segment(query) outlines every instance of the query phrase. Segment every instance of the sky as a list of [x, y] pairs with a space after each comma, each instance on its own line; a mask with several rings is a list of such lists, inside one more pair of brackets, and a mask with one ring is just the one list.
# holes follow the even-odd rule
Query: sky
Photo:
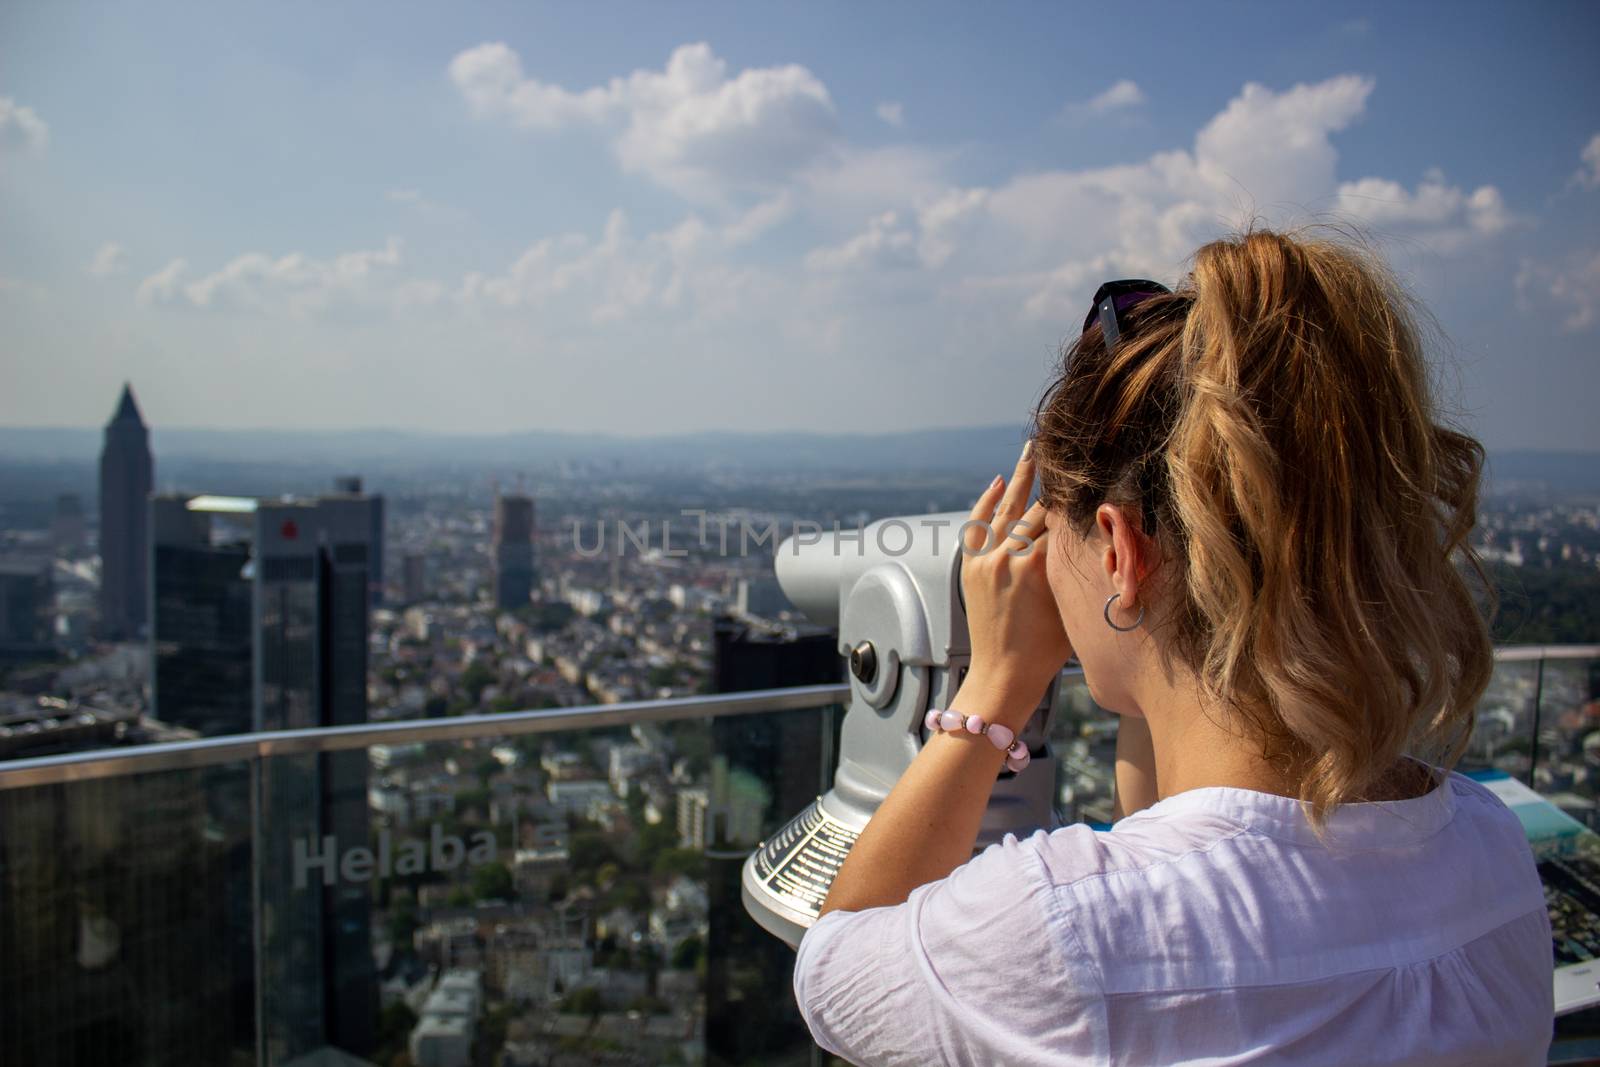
[[1091, 4], [403, 4], [399, 3], [101, 4], [7, 0], [0, 24], [0, 426], [97, 426], [128, 379], [154, 427], [392, 429], [463, 433], [551, 430], [644, 434], [723, 430], [897, 431], [1025, 421], [1100, 280], [1145, 275], [1176, 284], [1197, 246], [1240, 225], [1350, 224], [1368, 233], [1439, 324], [1432, 351], [1442, 404], [1491, 448], [1600, 449], [1600, 12], [1595, 3], [1377, 5], [1141, 4], [1136, 19]]

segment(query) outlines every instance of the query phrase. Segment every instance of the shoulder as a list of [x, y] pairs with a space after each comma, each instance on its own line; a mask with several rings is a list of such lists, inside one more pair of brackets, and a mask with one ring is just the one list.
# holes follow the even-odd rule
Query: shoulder
[[1225, 814], [1198, 809], [1174, 813], [1150, 808], [1124, 817], [1106, 830], [1096, 830], [1079, 823], [1050, 832], [1038, 831], [1028, 839], [1029, 852], [1035, 856], [1043, 877], [1051, 886], [1093, 893], [1103, 882], [1208, 855], [1246, 832], [1246, 826]]
[[[796, 960], [793, 988], [803, 1017], [818, 1044], [857, 1062], [887, 1063], [966, 1062], [1017, 1062], [1025, 1057], [1018, 1048], [1006, 1048], [1007, 1034], [1051, 1035], [1061, 1048], [1095, 1049], [1100, 991], [1095, 972], [1076, 945], [1042, 865], [1039, 849], [1049, 834], [1043, 831], [1020, 839], [1010, 833], [940, 880], [918, 887], [902, 904], [853, 912], [831, 911], [802, 937]], [[991, 1033], [974, 1020], [1007, 1019], [1006, 1033]], [[1039, 995], [1018, 998], [1019, 988]]]
[[[1535, 895], [1542, 903], [1543, 891], [1529, 837], [1531, 828], [1524, 825], [1522, 816], [1495, 787], [1452, 770], [1448, 778], [1454, 801], [1453, 830], [1458, 837], [1472, 841], [1478, 851], [1502, 861], [1496, 872], [1498, 877], [1521, 882], [1531, 900]], [[1542, 802], [1534, 806], [1539, 810], [1532, 817], [1536, 820], [1546, 817], [1577, 826], [1558, 810]], [[1522, 784], [1511, 780], [1519, 791]]]
[[[917, 888], [902, 904], [854, 912], [830, 911], [803, 936], [796, 959], [794, 989], [801, 1013], [818, 1044], [856, 1062], [882, 1064], [944, 1062], [1034, 1062], [1039, 1046], [1092, 1063], [1107, 1058], [1105, 959], [1108, 948], [1102, 928], [1131, 929], [1119, 913], [1142, 897], [1118, 882], [1204, 852], [1241, 831], [1236, 824], [1197, 811], [1175, 817], [1123, 819], [1109, 832], [1079, 824], [1021, 836], [1008, 834], [942, 879]], [[973, 1021], [1005, 1018], [1007, 1026], [997, 1029]]]

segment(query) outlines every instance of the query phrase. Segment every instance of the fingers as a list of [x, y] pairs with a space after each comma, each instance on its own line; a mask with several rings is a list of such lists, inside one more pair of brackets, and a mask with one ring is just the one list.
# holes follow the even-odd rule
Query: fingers
[[1022, 517], [1027, 500], [1031, 493], [1035, 474], [1034, 462], [1031, 455], [1032, 442], [1031, 438], [1024, 446], [1018, 460], [1010, 483], [994, 515], [994, 523], [997, 529], [1003, 532], [1007, 530], [1008, 524]]
[[[1015, 546], [1011, 542], [1010, 536], [1018, 521], [1027, 521], [1024, 532], [1042, 529], [1042, 511], [1036, 501], [1034, 508], [1040, 511], [1036, 516], [1031, 509], [1025, 516], [1024, 508], [1031, 493], [1035, 477], [1031, 438], [1023, 447], [1009, 484], [998, 475], [980, 496], [971, 511], [963, 542], [969, 553], [983, 553], [987, 547], [1004, 544], [1015, 553]], [[1038, 537], [1022, 538], [1024, 545]], [[977, 524], [985, 524], [992, 534]]]
[[997, 475], [977, 500], [969, 515], [970, 525], [966, 526], [963, 535], [963, 544], [969, 554], [977, 554], [994, 545], [997, 536], [988, 532], [990, 522], [995, 510], [996, 503], [1005, 484], [1002, 476]]
[[1045, 509], [1042, 501], [1035, 501], [1007, 532], [1006, 548], [1011, 555], [1020, 556], [1042, 553], [1044, 542], [1049, 532], [1045, 525]]

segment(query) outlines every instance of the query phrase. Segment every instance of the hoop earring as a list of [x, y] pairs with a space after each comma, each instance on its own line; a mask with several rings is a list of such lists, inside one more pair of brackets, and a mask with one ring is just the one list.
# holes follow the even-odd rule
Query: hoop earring
[[1138, 628], [1143, 622], [1145, 615], [1145, 606], [1141, 605], [1138, 616], [1133, 623], [1127, 626], [1119, 626], [1112, 619], [1110, 613], [1113, 603], [1121, 596], [1120, 592], [1111, 595], [1105, 603], [1103, 613], [1107, 625], [1117, 632], [1130, 632]]

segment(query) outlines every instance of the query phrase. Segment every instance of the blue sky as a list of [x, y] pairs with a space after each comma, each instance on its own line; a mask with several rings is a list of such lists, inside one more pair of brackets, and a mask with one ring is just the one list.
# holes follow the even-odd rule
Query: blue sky
[[1600, 448], [1600, 8], [1593, 5], [1141, 5], [1136, 19], [1093, 5], [404, 5], [398, 4], [116, 5], [8, 2], [0, 14], [0, 424], [89, 426], [105, 420], [126, 377], [157, 427], [396, 427], [455, 432], [548, 429], [643, 433], [722, 429], [890, 430], [1022, 421], [1097, 281], [1139, 272], [1176, 282], [1188, 252], [1252, 214], [1275, 225], [1344, 219], [1367, 227], [1440, 321], [1441, 396], [1490, 447]]

